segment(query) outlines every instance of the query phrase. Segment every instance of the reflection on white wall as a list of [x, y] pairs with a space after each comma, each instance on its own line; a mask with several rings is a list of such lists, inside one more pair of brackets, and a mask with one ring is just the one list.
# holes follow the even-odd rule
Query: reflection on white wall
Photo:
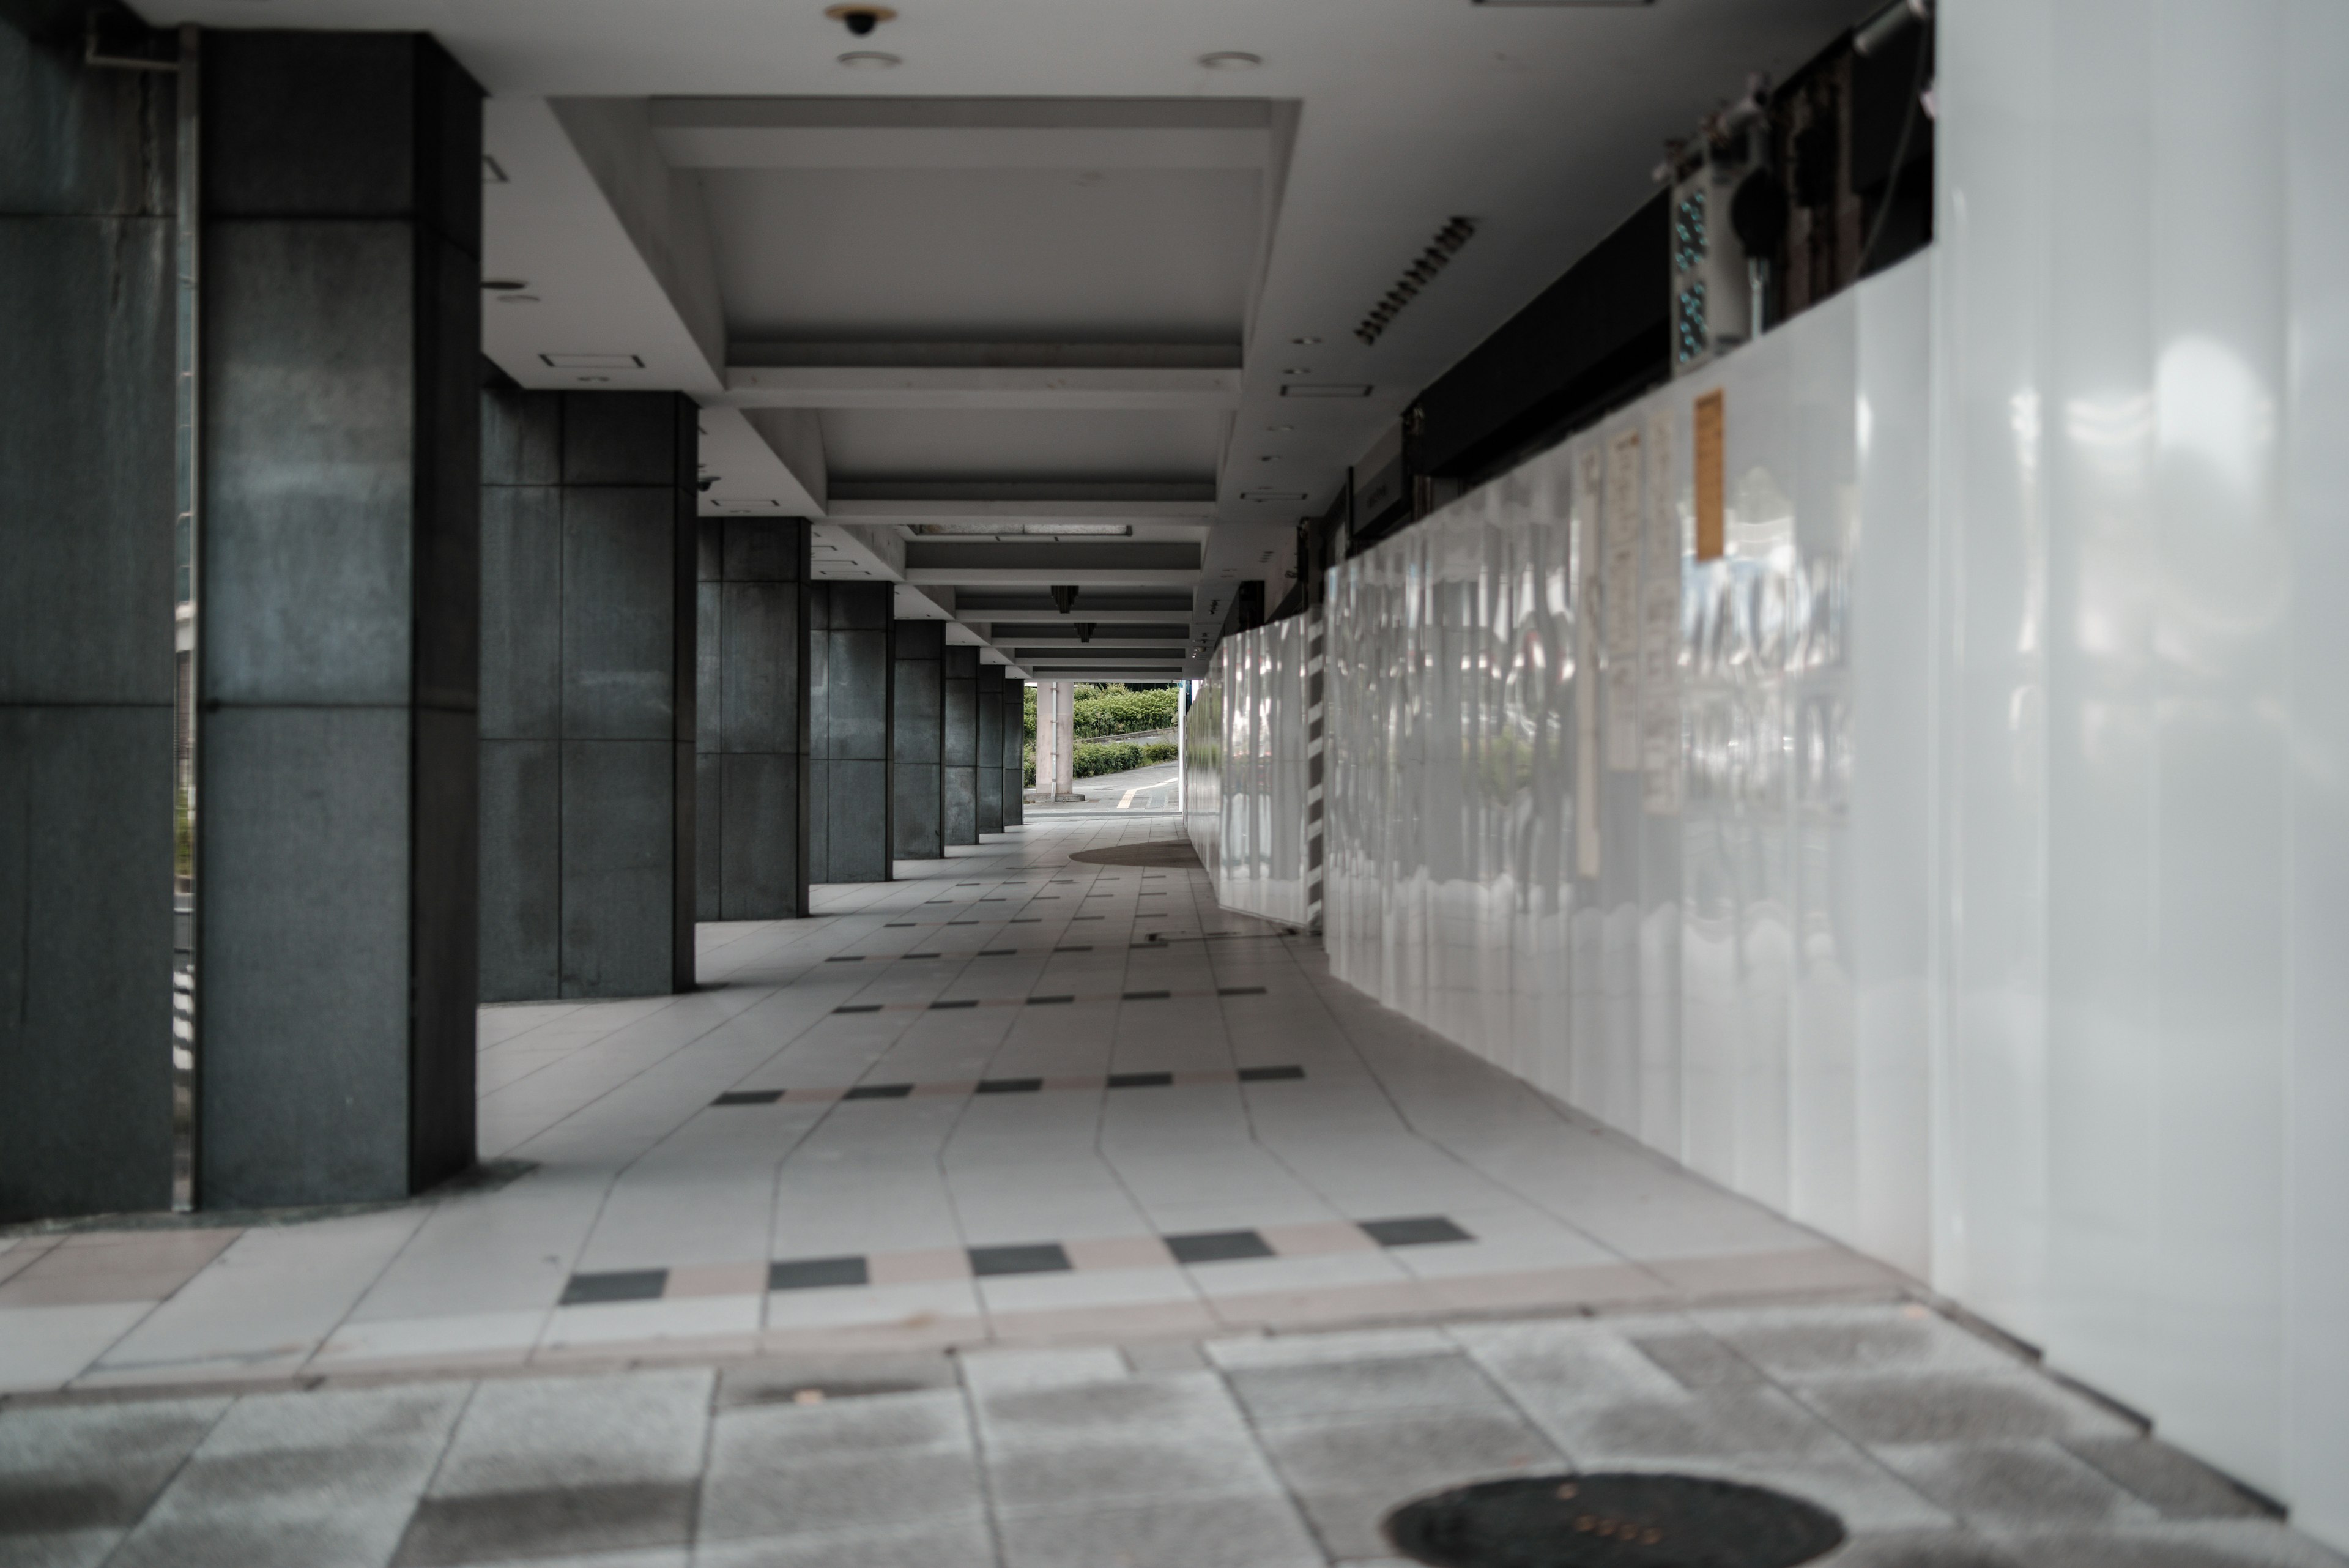
[[1185, 721], [1185, 807], [1189, 836], [1214, 880], [1217, 899], [1223, 906], [1302, 926], [1307, 920], [1307, 731], [1309, 620], [1300, 615], [1226, 639], [1219, 646]]
[[1935, 1282], [2045, 1350], [2051, 1362], [2155, 1415], [2165, 1436], [2292, 1503], [2302, 1527], [2349, 1545], [2349, 719], [2333, 588], [2349, 574], [2349, 203], [2338, 152], [2349, 132], [2349, 6], [2323, 0], [1967, 0], [1940, 8], [1936, 439], [1937, 814]]
[[[1327, 936], [1333, 972], [1465, 1046], [1721, 1181], [1921, 1274], [1930, 1268], [1924, 969], [1927, 339], [1931, 263], [1921, 257], [1814, 310], [1704, 373], [1679, 381], [1334, 571], [1331, 582]], [[1695, 400], [1723, 395], [1724, 555], [1693, 559]]]
[[[1327, 933], [1333, 971], [1473, 1050], [1730, 1186], [1912, 1271], [2158, 1422], [2161, 1435], [2290, 1502], [2302, 1529], [2349, 1546], [2349, 698], [2333, 587], [2349, 577], [2349, 5], [2323, 0], [1950, 0], [1940, 11], [1937, 250], [1832, 300], [1342, 566], [1331, 576]], [[1725, 394], [1725, 554], [1693, 557], [1693, 400]]]

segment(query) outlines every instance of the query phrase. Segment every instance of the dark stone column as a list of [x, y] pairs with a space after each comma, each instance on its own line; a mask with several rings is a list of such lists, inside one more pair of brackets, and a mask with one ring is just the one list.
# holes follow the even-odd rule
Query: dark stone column
[[982, 664], [977, 672], [976, 828], [978, 834], [1001, 833], [1004, 827], [1002, 774], [1002, 708], [1004, 683], [1002, 666]]
[[894, 682], [892, 584], [827, 582], [812, 586], [810, 625], [810, 790], [812, 881], [846, 882], [888, 880], [891, 874], [890, 691]]
[[481, 90], [437, 44], [419, 35], [220, 31], [204, 39], [202, 742], [199, 747], [200, 1198], [206, 1208], [394, 1198], [432, 1185], [473, 1161], [480, 455], [478, 370]]
[[165, 1208], [171, 1199], [173, 711], [173, 78], [164, 74], [84, 70], [78, 13], [57, 6], [57, 27], [30, 38], [15, 21], [30, 8], [11, 6], [0, 21], [0, 338], [10, 362], [0, 380], [0, 1220]]
[[1003, 821], [1006, 827], [1024, 825], [1025, 757], [1025, 696], [1028, 687], [1024, 681], [1006, 678], [1004, 684], [1002, 773]]
[[712, 518], [700, 521], [697, 842], [699, 846], [697, 905], [701, 919], [798, 919], [807, 910], [807, 647], [810, 528], [799, 519]]
[[484, 1000], [634, 996], [691, 989], [695, 874], [696, 418], [690, 400], [672, 393], [554, 393], [501, 389], [485, 394], [483, 555], [481, 992]]
[[972, 845], [978, 843], [977, 811], [977, 754], [978, 734], [977, 699], [978, 649], [969, 646], [949, 647], [945, 650], [943, 679], [943, 835], [946, 845]]
[[892, 722], [894, 741], [893, 776], [894, 855], [900, 858], [940, 858], [944, 855], [941, 764], [945, 621], [905, 620], [895, 623], [895, 669]]

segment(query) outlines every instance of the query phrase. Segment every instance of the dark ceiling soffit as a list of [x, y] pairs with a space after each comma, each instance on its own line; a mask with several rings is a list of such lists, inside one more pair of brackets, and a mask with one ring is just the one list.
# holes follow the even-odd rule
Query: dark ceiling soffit
[[1616, 384], [1650, 384], [1644, 361], [1653, 358], [1655, 379], [1669, 373], [1667, 321], [1670, 300], [1667, 193], [1659, 192], [1531, 302], [1428, 387], [1416, 401], [1423, 419], [1412, 467], [1415, 472], [1451, 475], [1477, 468], [1491, 452], [1512, 448], [1574, 407], [1606, 400], [1603, 391], [1589, 385], [1597, 369]]

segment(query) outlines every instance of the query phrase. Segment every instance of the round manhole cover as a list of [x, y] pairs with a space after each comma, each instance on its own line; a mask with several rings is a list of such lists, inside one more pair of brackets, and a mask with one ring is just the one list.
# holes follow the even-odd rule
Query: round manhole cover
[[1501, 1480], [1452, 1490], [1408, 1503], [1387, 1517], [1386, 1531], [1401, 1552], [1438, 1568], [1788, 1568], [1823, 1556], [1844, 1542], [1845, 1531], [1837, 1517], [1814, 1504], [1764, 1489], [1708, 1478], [1636, 1473], [1600, 1473]]

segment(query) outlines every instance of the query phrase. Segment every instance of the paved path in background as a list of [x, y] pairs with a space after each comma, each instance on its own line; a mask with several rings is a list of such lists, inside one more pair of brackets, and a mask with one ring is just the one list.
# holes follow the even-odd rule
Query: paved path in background
[[1024, 809], [1031, 815], [1053, 819], [1077, 815], [1093, 815], [1107, 811], [1173, 812], [1177, 808], [1178, 774], [1176, 763], [1165, 763], [1123, 773], [1075, 780], [1074, 789], [1087, 797], [1084, 802], [1052, 805], [1030, 805]]

